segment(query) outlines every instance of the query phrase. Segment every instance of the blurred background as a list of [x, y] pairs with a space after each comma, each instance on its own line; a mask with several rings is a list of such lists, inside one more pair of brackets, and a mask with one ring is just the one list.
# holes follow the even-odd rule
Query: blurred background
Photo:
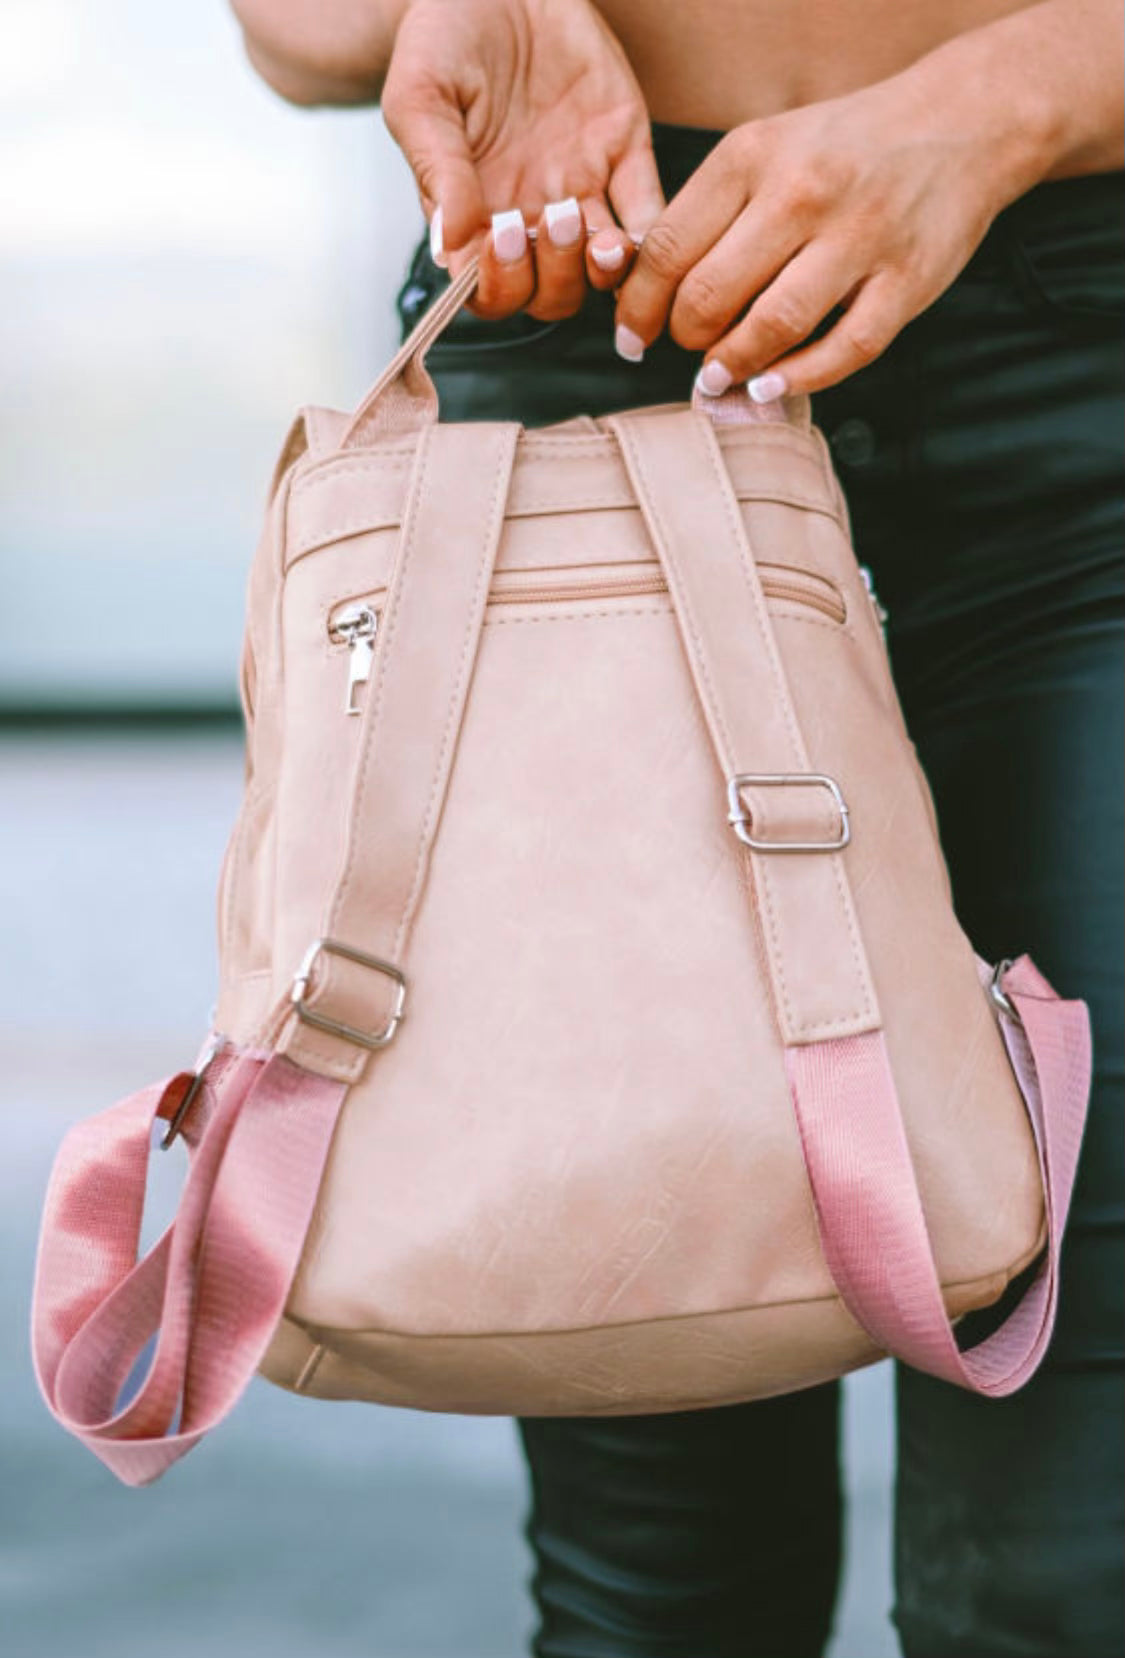
[[[4, 1155], [0, 1162], [3, 1347], [0, 1352], [0, 1627], [9, 1658], [193, 1658], [208, 1652], [247, 1658], [518, 1658], [530, 1629], [522, 1472], [510, 1424], [301, 1402], [258, 1383], [225, 1431], [152, 1490], [131, 1494], [51, 1426], [30, 1378], [25, 1329], [38, 1209], [52, 1153], [66, 1124], [190, 1060], [205, 1029], [214, 986], [213, 890], [242, 780], [236, 680], [245, 575], [276, 450], [299, 403], [352, 406], [396, 342], [393, 296], [421, 222], [409, 176], [374, 112], [298, 112], [275, 99], [246, 67], [236, 24], [219, 0], [168, 9], [137, 0], [3, 0], [0, 32], [0, 1023]], [[850, 1519], [847, 1581], [833, 1658], [883, 1658], [896, 1650], [888, 1628], [891, 1389], [885, 1366], [847, 1384]], [[157, 1207], [169, 1208], [179, 1172], [167, 1158], [157, 1170]]]

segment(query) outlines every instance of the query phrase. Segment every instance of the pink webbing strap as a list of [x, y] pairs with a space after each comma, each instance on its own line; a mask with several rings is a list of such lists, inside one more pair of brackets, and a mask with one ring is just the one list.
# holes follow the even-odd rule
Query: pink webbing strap
[[789, 1079], [827, 1263], [849, 1311], [879, 1346], [919, 1369], [980, 1393], [1000, 1398], [1017, 1390], [1034, 1372], [1049, 1343], [1057, 1304], [1059, 1255], [1084, 1127], [1091, 1058], [1088, 1016], [1083, 1002], [1060, 1000], [1026, 955], [1010, 966], [1000, 981], [1016, 1015], [1001, 1014], [1003, 1034], [1034, 1132], [1043, 1181], [1048, 1239], [1041, 1269], [1013, 1311], [991, 1336], [965, 1352], [959, 1350], [944, 1306], [882, 1031], [788, 1049]]
[[[39, 1386], [54, 1417], [129, 1485], [148, 1484], [189, 1450], [232, 1409], [258, 1367], [286, 1303], [312, 1213], [346, 1084], [310, 1074], [283, 1057], [243, 1056], [228, 1048], [209, 1067], [203, 1095], [192, 1107], [196, 1140], [176, 1219], [142, 1260], [137, 1255], [153, 1124], [186, 1082], [181, 1076], [143, 1090], [69, 1131], [57, 1156], [44, 1209], [32, 1314], [32, 1346]], [[139, 1356], [154, 1335], [157, 1343], [146, 1376], [130, 1403], [119, 1409], [118, 1398]]]

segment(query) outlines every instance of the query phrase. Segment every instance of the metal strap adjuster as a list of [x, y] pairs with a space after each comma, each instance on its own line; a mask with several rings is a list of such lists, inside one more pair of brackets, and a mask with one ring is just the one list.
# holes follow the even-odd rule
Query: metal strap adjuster
[[[403, 1016], [406, 993], [406, 979], [400, 969], [391, 963], [333, 939], [325, 937], [315, 940], [308, 949], [295, 975], [289, 998], [298, 1017], [302, 1022], [370, 1050], [382, 1048], [391, 1041]], [[379, 1031], [369, 1032], [335, 1019], [310, 1007], [305, 999], [316, 960], [321, 953], [338, 956], [380, 973], [391, 980], [396, 987], [395, 1003], [387, 1022]]]
[[995, 965], [987, 987], [989, 996], [996, 1008], [1016, 1024], [1023, 1024], [1018, 1010], [1003, 987], [1003, 978], [1013, 965], [1012, 959], [1004, 958]]
[[[732, 776], [728, 783], [728, 820], [740, 840], [753, 850], [763, 852], [826, 852], [839, 850], [848, 845], [851, 837], [849, 813], [839, 785], [829, 775], [812, 773], [798, 774], [765, 774], [743, 773]], [[840, 829], [836, 838], [814, 841], [775, 841], [756, 837], [750, 832], [751, 817], [741, 798], [741, 790], [747, 786], [761, 787], [803, 786], [823, 788], [829, 793], [839, 815]]]
[[169, 1150], [182, 1131], [187, 1115], [203, 1087], [208, 1069], [221, 1050], [226, 1040], [222, 1033], [212, 1032], [206, 1042], [179, 1102], [169, 1121], [167, 1129], [159, 1144], [159, 1150]]

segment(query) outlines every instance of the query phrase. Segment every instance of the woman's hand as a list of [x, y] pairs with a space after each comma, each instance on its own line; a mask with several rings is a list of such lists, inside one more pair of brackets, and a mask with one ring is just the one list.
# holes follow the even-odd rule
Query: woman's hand
[[[1034, 111], [1005, 87], [959, 83], [937, 52], [902, 74], [856, 93], [756, 121], [731, 131], [677, 196], [648, 236], [617, 303], [618, 351], [635, 361], [666, 324], [680, 345], [708, 353], [698, 382], [702, 391], [717, 395], [733, 384], [750, 381], [750, 395], [762, 403], [788, 392], [810, 392], [832, 385], [874, 360], [959, 274], [999, 209], [1034, 182]], [[808, 337], [837, 306], [843, 308], [834, 324], [811, 344]]]
[[[435, 255], [456, 269], [481, 245], [481, 272], [474, 310], [494, 318], [522, 309], [551, 321], [578, 310], [589, 283], [602, 290], [617, 286], [630, 266], [636, 244], [664, 207], [651, 144], [649, 118], [639, 87], [620, 46], [589, 0], [412, 0], [400, 24], [382, 98], [387, 125], [412, 167], [430, 224]], [[526, 227], [536, 227], [533, 248]]]

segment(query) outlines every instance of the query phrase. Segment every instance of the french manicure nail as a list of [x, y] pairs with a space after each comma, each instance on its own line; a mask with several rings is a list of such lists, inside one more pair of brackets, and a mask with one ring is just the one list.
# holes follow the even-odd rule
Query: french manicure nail
[[747, 386], [748, 395], [755, 403], [762, 404], [771, 402], [785, 395], [788, 390], [788, 382], [785, 376], [777, 371], [770, 371], [750, 380]]
[[696, 383], [699, 390], [706, 396], [717, 397], [726, 392], [732, 383], [733, 376], [721, 361], [713, 359], [702, 367], [697, 376]]
[[617, 269], [623, 264], [625, 256], [625, 249], [620, 244], [610, 247], [601, 247], [591, 244], [590, 253], [595, 264], [602, 270], [609, 271]]
[[429, 244], [431, 259], [435, 265], [444, 268], [446, 263], [444, 254], [442, 210], [438, 205], [431, 218], [429, 228]]
[[615, 332], [615, 349], [618, 355], [628, 362], [637, 363], [642, 362], [645, 351], [645, 343], [636, 333], [625, 325], [619, 323]]
[[548, 238], [553, 245], [562, 248], [574, 246], [583, 235], [584, 227], [582, 215], [577, 199], [571, 197], [562, 201], [549, 203], [545, 206], [544, 215]]
[[521, 212], [517, 209], [494, 213], [491, 220], [494, 251], [500, 263], [513, 263], [523, 258], [527, 248], [527, 231]]

